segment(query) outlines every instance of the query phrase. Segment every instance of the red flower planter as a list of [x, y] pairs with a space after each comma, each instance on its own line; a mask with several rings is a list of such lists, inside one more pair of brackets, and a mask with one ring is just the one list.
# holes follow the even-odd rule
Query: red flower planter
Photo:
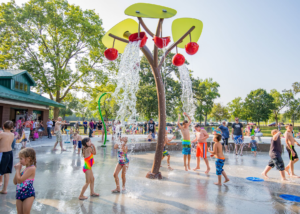
[[153, 39], [154, 42], [157, 47], [161, 49], [167, 46], [169, 43], [171, 41], [169, 36], [167, 37], [158, 37], [154, 36]]
[[117, 50], [114, 48], [110, 48], [106, 50], [105, 50], [104, 54], [107, 59], [112, 61], [116, 59], [118, 56], [118, 50]]
[[145, 32], [140, 32], [140, 38], [138, 38], [138, 33], [131, 34], [129, 37], [129, 41], [133, 42], [136, 41], [140, 41], [141, 39], [140, 48], [141, 48], [145, 45], [148, 38], [147, 37]]
[[177, 53], [176, 56], [175, 54], [172, 60], [173, 65], [178, 66], [179, 66], [183, 65], [185, 61], [185, 57], [181, 54]]
[[199, 45], [198, 44], [194, 42], [192, 42], [188, 43], [185, 47], [185, 51], [186, 49], [187, 54], [191, 55], [195, 55], [193, 54], [197, 53], [198, 49], [199, 49]]

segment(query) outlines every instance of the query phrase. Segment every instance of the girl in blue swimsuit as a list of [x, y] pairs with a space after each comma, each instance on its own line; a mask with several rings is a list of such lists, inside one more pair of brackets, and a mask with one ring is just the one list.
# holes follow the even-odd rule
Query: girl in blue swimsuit
[[[30, 213], [31, 208], [35, 197], [35, 191], [33, 187], [33, 182], [35, 177], [36, 167], [36, 154], [34, 149], [30, 148], [24, 148], [26, 149], [22, 149], [19, 153], [20, 163], [16, 164], [14, 167], [16, 171], [16, 173], [13, 181], [16, 186], [17, 184], [16, 191], [16, 202], [17, 212], [20, 213]], [[25, 169], [21, 170], [23, 165], [24, 167], [25, 165]]]

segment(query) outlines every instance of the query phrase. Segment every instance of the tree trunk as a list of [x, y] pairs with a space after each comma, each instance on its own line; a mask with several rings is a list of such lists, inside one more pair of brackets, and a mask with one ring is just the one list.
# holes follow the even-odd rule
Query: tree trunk
[[207, 113], [205, 116], [205, 126], [207, 122]]
[[59, 108], [58, 107], [54, 107], [54, 119], [57, 120], [59, 116]]

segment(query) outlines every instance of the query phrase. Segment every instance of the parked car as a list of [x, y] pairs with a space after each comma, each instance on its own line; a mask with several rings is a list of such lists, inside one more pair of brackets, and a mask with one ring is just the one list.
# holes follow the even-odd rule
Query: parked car
[[276, 126], [276, 122], [274, 122], [268, 125], [269, 126]]

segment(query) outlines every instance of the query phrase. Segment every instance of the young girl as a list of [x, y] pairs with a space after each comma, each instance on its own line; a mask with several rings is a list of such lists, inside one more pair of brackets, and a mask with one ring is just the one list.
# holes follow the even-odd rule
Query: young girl
[[39, 135], [37, 129], [35, 129], [34, 132], [33, 138], [34, 140], [39, 138]]
[[[14, 184], [17, 185], [16, 190], [16, 201], [17, 213], [30, 213], [31, 208], [35, 197], [35, 191], [33, 187], [33, 182], [35, 177], [36, 167], [36, 154], [34, 149], [30, 148], [25, 148], [19, 152], [19, 156], [20, 162], [14, 166], [16, 172], [15, 176], [13, 180]], [[25, 170], [21, 170], [22, 166], [26, 166]]]
[[120, 193], [119, 179], [118, 175], [122, 168], [122, 183], [123, 183], [122, 187], [122, 191], [123, 191], [127, 190], [125, 189], [126, 177], [125, 178], [129, 165], [129, 160], [127, 157], [128, 148], [126, 144], [127, 144], [128, 139], [127, 137], [123, 137], [122, 139], [121, 137], [121, 147], [119, 144], [115, 144], [114, 147], [114, 149], [119, 149], [118, 152], [118, 162], [117, 164], [113, 175], [115, 179], [116, 185], [116, 189], [112, 190], [112, 193]]
[[83, 171], [85, 174], [86, 178], [86, 182], [82, 189], [81, 194], [80, 192], [79, 200], [84, 200], [88, 198], [89, 197], [85, 197], [84, 194], [88, 186], [90, 185], [90, 196], [94, 197], [98, 197], [100, 195], [99, 194], [94, 192], [94, 177], [92, 169], [93, 163], [94, 165], [94, 160], [93, 155], [96, 155], [96, 149], [94, 145], [93, 143], [92, 145], [90, 138], [85, 138], [82, 140], [83, 150], [82, 148], [82, 153], [84, 157], [84, 162]]

